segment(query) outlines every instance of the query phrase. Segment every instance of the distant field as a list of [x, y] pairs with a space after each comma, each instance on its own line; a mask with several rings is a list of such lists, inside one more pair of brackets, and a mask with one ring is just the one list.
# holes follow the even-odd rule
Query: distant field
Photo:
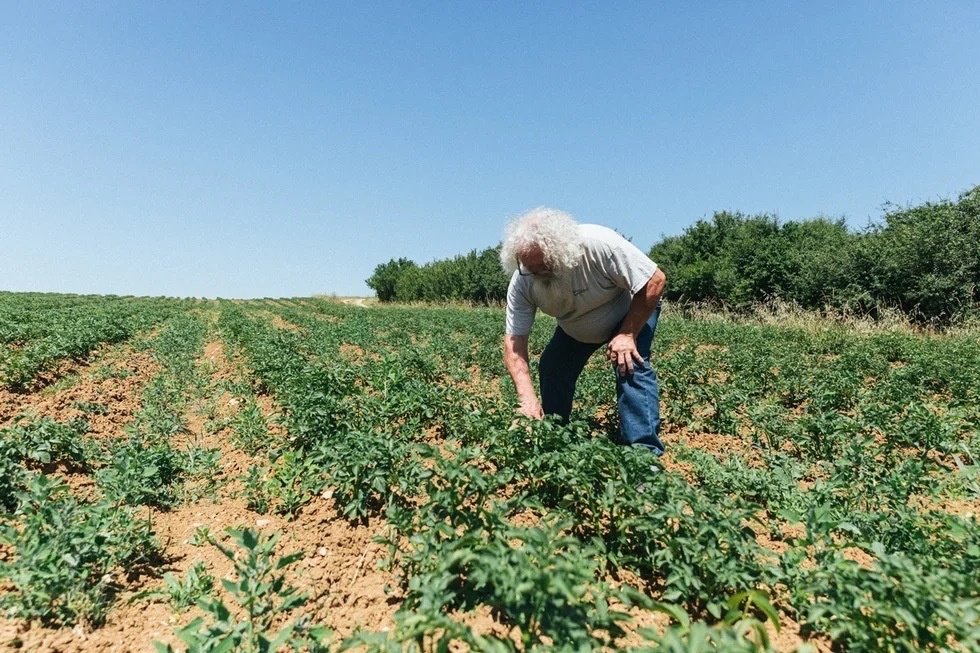
[[[174, 651], [354, 650], [980, 651], [980, 527], [980, 334], [931, 335], [885, 328], [859, 332], [827, 323], [796, 327], [682, 318], [665, 309], [653, 351], [661, 382], [666, 454], [659, 459], [615, 444], [616, 418], [612, 373], [597, 355], [583, 375], [571, 424], [516, 420], [515, 397], [500, 360], [501, 309], [389, 307], [350, 298], [214, 301], [0, 293], [0, 651]], [[531, 343], [534, 354], [546, 343], [554, 322], [539, 318]]]

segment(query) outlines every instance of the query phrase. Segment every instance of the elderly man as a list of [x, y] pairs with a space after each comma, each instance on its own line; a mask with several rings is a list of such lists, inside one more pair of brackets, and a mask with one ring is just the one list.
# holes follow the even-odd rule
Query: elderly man
[[[569, 418], [577, 380], [590, 356], [605, 343], [607, 357], [615, 368], [621, 437], [624, 443], [643, 447], [659, 455], [665, 450], [659, 438], [659, 393], [656, 372], [648, 360], [660, 310], [660, 299], [667, 281], [663, 271], [636, 247], [610, 228], [592, 224], [578, 224], [565, 212], [540, 207], [518, 217], [508, 225], [501, 249], [501, 265], [512, 274], [508, 289], [503, 357], [518, 394], [520, 413], [537, 420], [548, 414]], [[558, 319], [558, 326], [541, 356], [539, 369], [541, 400], [536, 396], [529, 370], [528, 340], [537, 309]]]

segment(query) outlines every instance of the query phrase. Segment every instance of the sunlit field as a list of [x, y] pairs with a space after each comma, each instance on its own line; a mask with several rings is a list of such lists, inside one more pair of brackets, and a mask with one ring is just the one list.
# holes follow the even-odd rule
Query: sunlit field
[[[0, 293], [0, 651], [32, 651], [512, 650], [753, 651], [971, 651], [980, 648], [980, 473], [980, 333], [966, 328], [946, 335], [887, 325], [861, 328], [819, 320], [731, 320], [664, 309], [654, 346], [668, 453], [660, 458], [618, 445], [613, 373], [597, 354], [581, 378], [570, 424], [518, 419], [513, 391], [501, 361], [502, 309], [395, 307], [317, 298], [219, 301]], [[539, 316], [530, 344], [540, 354], [555, 322]]]

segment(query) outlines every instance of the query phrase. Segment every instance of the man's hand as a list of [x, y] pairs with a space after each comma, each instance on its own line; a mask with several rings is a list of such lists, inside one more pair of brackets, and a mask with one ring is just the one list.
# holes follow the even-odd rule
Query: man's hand
[[543, 419], [544, 415], [542, 407], [536, 397], [521, 401], [518, 407], [518, 412], [527, 417], [539, 420]]
[[636, 345], [635, 338], [629, 334], [623, 333], [619, 333], [611, 339], [607, 346], [607, 357], [612, 364], [616, 367], [619, 376], [623, 376], [632, 375], [635, 364], [643, 365], [644, 359], [638, 351]]
[[636, 346], [636, 335], [640, 332], [660, 301], [666, 282], [666, 278], [662, 270], [658, 268], [644, 286], [632, 297], [629, 309], [620, 326], [619, 331], [610, 341], [607, 346], [607, 357], [616, 368], [620, 377], [632, 375], [635, 365], [642, 365], [644, 361]]
[[506, 335], [503, 342], [503, 356], [506, 367], [514, 383], [519, 400], [518, 413], [533, 419], [543, 419], [544, 413], [531, 380], [528, 359], [528, 336], [522, 336]]

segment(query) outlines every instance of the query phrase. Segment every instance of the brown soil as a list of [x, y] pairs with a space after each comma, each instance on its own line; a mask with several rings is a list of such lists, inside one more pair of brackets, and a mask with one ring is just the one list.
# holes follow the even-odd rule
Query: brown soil
[[93, 433], [98, 436], [116, 432], [119, 425], [127, 422], [138, 408], [138, 397], [144, 385], [157, 371], [158, 367], [149, 354], [142, 352], [134, 352], [130, 344], [103, 347], [89, 357], [90, 362], [83, 364], [66, 364], [60, 370], [63, 374], [60, 382], [32, 392], [22, 393], [0, 389], [0, 428], [10, 425], [19, 415], [33, 413], [61, 420], [68, 420], [81, 417], [89, 421]]
[[[104, 625], [88, 633], [81, 627], [56, 629], [0, 618], [0, 651], [81, 652], [153, 651], [152, 641], [179, 643], [173, 631], [201, 612], [196, 608], [175, 615], [164, 598], [133, 598], [142, 591], [164, 589], [162, 575], [167, 572], [183, 577], [194, 564], [201, 561], [217, 580], [232, 576], [233, 566], [216, 547], [191, 545], [196, 529], [203, 527], [220, 540], [227, 527], [253, 527], [266, 534], [280, 533], [279, 554], [303, 551], [305, 557], [286, 570], [288, 582], [308, 595], [310, 601], [290, 617], [306, 612], [318, 623], [333, 629], [340, 638], [351, 634], [356, 627], [378, 630], [391, 628], [400, 601], [397, 595], [388, 595], [385, 588], [398, 586], [391, 574], [377, 568], [386, 551], [372, 539], [384, 532], [385, 525], [381, 520], [364, 525], [351, 525], [338, 513], [331, 500], [319, 496], [303, 508], [292, 522], [279, 515], [261, 515], [249, 510], [240, 494], [242, 478], [252, 464], [262, 463], [231, 446], [229, 421], [243, 401], [219, 390], [218, 381], [240, 378], [247, 373], [238, 361], [227, 360], [222, 342], [209, 342], [199, 363], [211, 372], [213, 395], [196, 400], [187, 411], [188, 432], [178, 442], [219, 450], [221, 470], [216, 476], [219, 485], [215, 496], [168, 511], [151, 510], [153, 526], [163, 550], [164, 565], [155, 570], [156, 574], [127, 580]], [[122, 381], [136, 387], [135, 376], [99, 382], [84, 380], [61, 396], [36, 401], [46, 410], [61, 410], [77, 397], [101, 397], [104, 401], [117, 394], [129, 407], [112, 412], [117, 419], [138, 409], [138, 392], [110, 394]], [[125, 366], [146, 370], [150, 361], [136, 354], [124, 359]], [[273, 426], [275, 406], [267, 396], [257, 399]], [[222, 598], [230, 605], [234, 602], [221, 589]], [[273, 437], [282, 436], [281, 427], [274, 427]], [[95, 390], [106, 385], [101, 395]]]
[[344, 342], [339, 345], [338, 352], [339, 356], [346, 361], [356, 364], [363, 364], [367, 361], [376, 362], [382, 360], [381, 354], [375, 351], [369, 351], [357, 344]]
[[292, 331], [301, 331], [302, 327], [287, 321], [279, 315], [269, 311], [263, 311], [264, 314], [277, 329], [282, 329]]
[[[378, 568], [387, 551], [373, 539], [387, 531], [383, 519], [352, 525], [339, 514], [328, 491], [302, 508], [293, 520], [277, 515], [262, 515], [248, 509], [242, 494], [243, 480], [252, 465], [269, 465], [266, 460], [246, 454], [232, 446], [230, 421], [244, 403], [244, 398], [230, 394], [221, 382], [253, 378], [245, 364], [218, 340], [208, 342], [198, 363], [210, 375], [210, 388], [189, 407], [186, 416], [188, 430], [176, 443], [218, 450], [220, 459], [215, 496], [168, 511], [151, 510], [153, 525], [164, 552], [165, 563], [154, 575], [128, 579], [104, 626], [88, 633], [82, 628], [49, 629], [36, 624], [0, 619], [0, 651], [80, 652], [152, 651], [152, 641], [179, 643], [173, 631], [201, 612], [195, 608], [176, 615], [164, 598], [134, 598], [143, 591], [163, 588], [162, 574], [169, 572], [182, 577], [198, 561], [218, 580], [232, 576], [232, 564], [215, 547], [191, 544], [196, 531], [204, 526], [218, 539], [230, 527], [253, 527], [265, 533], [280, 533], [279, 553], [303, 552], [303, 558], [286, 571], [289, 583], [303, 591], [311, 600], [291, 616], [308, 613], [315, 622], [333, 629], [339, 639], [350, 635], [355, 629], [386, 630], [394, 626], [393, 617], [401, 602], [396, 577]], [[123, 346], [100, 353], [92, 363], [71, 370], [80, 376], [75, 384], [54, 391], [19, 394], [0, 391], [0, 427], [27, 409], [62, 420], [84, 417], [90, 421], [95, 437], [117, 438], [138, 409], [141, 390], [158, 370], [151, 357]], [[736, 454], [751, 462], [758, 456], [748, 438], [693, 432], [667, 424], [664, 438], [669, 450], [660, 460], [667, 470], [693, 479], [691, 464], [676, 459], [671, 448], [681, 444], [704, 451], [722, 460]], [[500, 396], [500, 384], [474, 366], [453, 386], [480, 398]], [[495, 619], [488, 607], [457, 617], [481, 633], [514, 638], [519, 635]], [[775, 556], [786, 550], [787, 542], [802, 536], [801, 525], [784, 525], [775, 540], [764, 527], [754, 527], [758, 542]], [[775, 651], [795, 651], [804, 643], [796, 623], [781, 614], [781, 631], [768, 628]], [[267, 419], [273, 439], [288, 437], [276, 418], [281, 412], [272, 397], [262, 395], [255, 398]], [[669, 621], [661, 613], [630, 609], [636, 627], [664, 628]], [[357, 345], [343, 345], [339, 354], [350, 361], [363, 361], [368, 354]], [[958, 514], [976, 514], [977, 501], [950, 504], [949, 510]], [[843, 554], [865, 566], [874, 561], [861, 550], [849, 548]], [[73, 489], [90, 491], [91, 480], [80, 475], [71, 477]], [[634, 632], [616, 643], [616, 647], [642, 645], [643, 639]], [[595, 414], [600, 426], [608, 424], [614, 408], [606, 405]], [[267, 311], [271, 323], [282, 330], [300, 328]], [[532, 525], [539, 517], [529, 513], [515, 518], [515, 523]], [[85, 413], [78, 406], [105, 406], [104, 414]], [[826, 642], [808, 641], [819, 652], [831, 650]], [[705, 354], [722, 347], [704, 345], [697, 352]], [[428, 435], [437, 443], [441, 435], [434, 431]], [[617, 581], [641, 586], [627, 577]], [[231, 604], [230, 597], [221, 590], [222, 599]]]
[[27, 414], [49, 417], [58, 421], [66, 421], [81, 418], [89, 422], [89, 433], [97, 438], [113, 438], [121, 435], [123, 426], [131, 420], [140, 407], [140, 396], [147, 383], [157, 372], [159, 367], [148, 353], [124, 351], [110, 363], [104, 361], [102, 365], [89, 366], [79, 372], [80, 378], [75, 384], [54, 393], [42, 392], [22, 396], [16, 405], [10, 404], [10, 416], [0, 427], [8, 425], [16, 420], [16, 415]]
[[492, 377], [488, 378], [483, 375], [479, 366], [474, 364], [469, 366], [466, 370], [466, 377], [461, 380], [449, 380], [450, 384], [469, 394], [492, 401], [499, 399], [502, 393], [500, 386], [496, 379]]

